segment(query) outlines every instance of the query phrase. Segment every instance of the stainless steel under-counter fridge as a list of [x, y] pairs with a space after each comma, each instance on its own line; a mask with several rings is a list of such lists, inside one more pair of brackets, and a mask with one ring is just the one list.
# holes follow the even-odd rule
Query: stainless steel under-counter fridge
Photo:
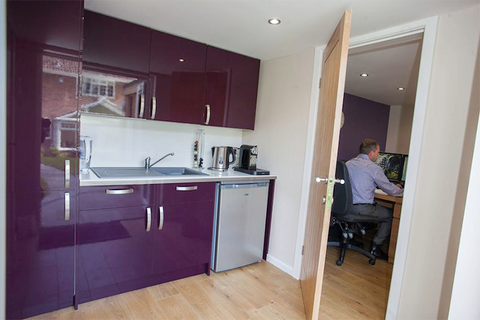
[[262, 261], [264, 242], [268, 195], [269, 181], [234, 181], [236, 182], [225, 181], [217, 185], [213, 240], [212, 249], [212, 256], [211, 267], [213, 271], [218, 272], [236, 268], [258, 262]]

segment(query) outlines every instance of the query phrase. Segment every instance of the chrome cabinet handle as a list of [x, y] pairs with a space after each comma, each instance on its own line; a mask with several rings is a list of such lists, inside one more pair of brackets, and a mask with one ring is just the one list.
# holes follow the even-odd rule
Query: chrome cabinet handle
[[205, 124], [208, 125], [210, 120], [210, 105], [206, 105], [207, 113]]
[[106, 189], [106, 194], [113, 195], [117, 195], [130, 194], [134, 193], [134, 189], [132, 188], [129, 189], [117, 190]]
[[180, 187], [177, 186], [176, 189], [178, 191], [191, 191], [196, 190], [199, 188], [196, 186]]
[[143, 94], [141, 94], [140, 99], [140, 109], [139, 118], [143, 118], [144, 112], [145, 99], [145, 95]]
[[147, 219], [146, 232], [149, 232], [151, 228], [151, 209], [149, 206], [147, 209]]
[[164, 210], [163, 206], [160, 206], [159, 209], [159, 225], [158, 229], [161, 230], [163, 229], [164, 223]]
[[65, 169], [64, 173], [65, 177], [64, 180], [65, 180], [64, 184], [66, 189], [68, 189], [70, 186], [70, 160], [65, 160]]
[[156, 97], [153, 97], [152, 100], [152, 112], [151, 119], [153, 120], [155, 119], [156, 111]]
[[69, 221], [70, 219], [70, 195], [67, 191], [67, 193], [65, 193], [65, 198], [64, 207], [65, 205], [64, 212], [64, 217], [65, 221]]

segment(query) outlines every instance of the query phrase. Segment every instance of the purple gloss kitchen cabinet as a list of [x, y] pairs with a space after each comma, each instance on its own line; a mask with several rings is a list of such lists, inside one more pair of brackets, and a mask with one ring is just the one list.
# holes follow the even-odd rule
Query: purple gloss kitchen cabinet
[[79, 258], [78, 269], [78, 303], [81, 303], [148, 286], [151, 273], [153, 236], [154, 227], [153, 220], [153, 209], [151, 205], [154, 186], [148, 185], [136, 185], [134, 186], [91, 187], [80, 187], [79, 215], [77, 233], [78, 254]]
[[204, 124], [206, 115], [203, 102], [205, 75], [206, 45], [196, 42], [160, 32], [152, 30], [152, 36], [150, 56], [150, 73], [153, 89], [152, 106], [150, 118], [157, 120], [187, 123], [194, 124]]
[[154, 237], [153, 274], [159, 274], [205, 264], [204, 272], [209, 274], [210, 266], [214, 209], [215, 183], [189, 183], [187, 184], [173, 184], [157, 185], [157, 198], [159, 203], [156, 207], [156, 217]]
[[205, 94], [204, 104], [210, 109], [210, 119], [208, 125], [230, 127], [228, 128], [254, 129], [260, 62], [259, 60], [213, 47], [208, 46], [207, 51]]
[[83, 1], [7, 1], [7, 236], [6, 315], [8, 319], [23, 318], [73, 305], [74, 301], [74, 240], [76, 215], [75, 200], [78, 181], [77, 151], [78, 111], [77, 89], [81, 46]]
[[150, 95], [148, 87], [150, 56], [151, 29], [147, 28], [86, 10], [85, 9], [81, 98], [81, 113], [99, 114], [119, 117], [148, 118], [150, 107]]

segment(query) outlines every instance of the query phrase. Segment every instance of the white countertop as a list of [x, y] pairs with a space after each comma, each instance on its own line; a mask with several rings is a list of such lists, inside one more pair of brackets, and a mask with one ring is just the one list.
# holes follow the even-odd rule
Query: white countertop
[[216, 171], [206, 169], [196, 170], [209, 175], [166, 176], [157, 177], [125, 178], [100, 178], [90, 170], [88, 174], [80, 174], [80, 187], [91, 186], [100, 186], [123, 185], [157, 184], [176, 183], [203, 182], [237, 181], [269, 180], [276, 179], [277, 175], [252, 175], [243, 173], [230, 169], [224, 172]]

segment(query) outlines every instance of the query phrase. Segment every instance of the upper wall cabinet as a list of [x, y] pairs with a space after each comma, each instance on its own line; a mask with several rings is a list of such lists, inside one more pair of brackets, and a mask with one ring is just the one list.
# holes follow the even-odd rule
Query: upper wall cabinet
[[151, 119], [195, 124], [202, 124], [204, 113], [203, 102], [205, 73], [206, 45], [156, 31], [152, 31], [152, 38], [150, 60], [150, 69], [151, 81], [153, 88], [153, 94], [151, 106]]
[[81, 111], [85, 113], [101, 114], [114, 116], [140, 118], [147, 118], [149, 110], [149, 98], [147, 84], [148, 84], [149, 72], [151, 29], [89, 11], [85, 11], [82, 78], [81, 95]]
[[207, 50], [206, 78], [205, 93], [205, 103], [210, 112], [210, 120], [208, 124], [233, 128], [250, 129], [254, 129], [260, 61], [255, 59], [209, 46]]
[[81, 90], [81, 112], [117, 116], [245, 129], [254, 129], [259, 69], [260, 61], [258, 60], [150, 29], [89, 11], [85, 11], [85, 20], [82, 83]]

